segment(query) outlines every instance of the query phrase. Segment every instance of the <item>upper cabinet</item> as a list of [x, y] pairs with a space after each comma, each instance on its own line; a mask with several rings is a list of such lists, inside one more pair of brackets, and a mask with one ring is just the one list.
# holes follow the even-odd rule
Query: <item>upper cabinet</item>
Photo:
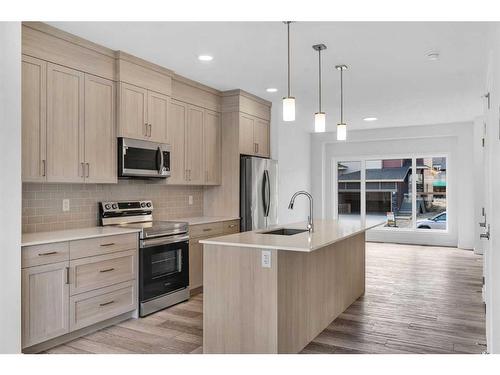
[[22, 84], [22, 149], [23, 181], [28, 182], [36, 181], [59, 182], [94, 182], [111, 183], [116, 182], [115, 94], [114, 81], [83, 73], [83, 72], [29, 57], [23, 55]]
[[119, 98], [118, 136], [151, 141], [161, 143], [167, 143], [168, 123], [168, 113], [171, 90], [171, 71], [123, 52], [119, 51], [117, 57], [118, 80], [120, 81]]
[[212, 111], [206, 111], [203, 126], [204, 142], [204, 146], [203, 150], [204, 154], [205, 184], [208, 185], [217, 185], [221, 183], [221, 141], [222, 143], [221, 134], [222, 136], [221, 127], [221, 117], [220, 113]]
[[215, 185], [220, 184], [220, 163], [221, 147], [220, 114], [203, 108], [176, 100], [171, 100], [169, 110], [169, 123], [168, 142], [171, 146], [171, 177], [167, 179], [167, 184], [188, 185]]
[[116, 106], [115, 101], [116, 93], [115, 84], [113, 81], [98, 77], [89, 74], [85, 74], [85, 108], [84, 131], [84, 146], [85, 178], [86, 182], [101, 183], [112, 183], [117, 181], [116, 154], [115, 113]]
[[239, 123], [238, 130], [239, 148], [240, 154], [270, 158], [270, 103], [240, 90], [234, 90], [229, 92], [224, 93], [225, 97], [224, 110], [227, 112], [239, 113]]
[[54, 64], [48, 64], [47, 74], [47, 177], [48, 181], [69, 182], [83, 182], [85, 176], [83, 143], [84, 139], [84, 73]]
[[146, 139], [149, 132], [147, 120], [147, 90], [142, 88], [124, 83], [120, 83], [119, 100], [119, 110], [118, 131], [118, 135], [124, 137], [139, 139]]
[[22, 179], [26, 182], [36, 182], [46, 180], [46, 86], [47, 62], [27, 56], [22, 56]]
[[203, 130], [205, 118], [204, 113], [204, 109], [193, 105], [188, 105], [188, 111], [186, 127], [186, 140], [185, 144], [186, 152], [186, 164], [188, 183], [198, 185], [204, 184], [205, 180], [203, 145], [204, 141]]

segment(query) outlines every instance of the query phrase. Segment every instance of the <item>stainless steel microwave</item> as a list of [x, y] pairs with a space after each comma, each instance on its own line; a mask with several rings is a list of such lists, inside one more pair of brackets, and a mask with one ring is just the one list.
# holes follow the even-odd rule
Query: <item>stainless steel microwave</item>
[[118, 140], [118, 177], [155, 178], [166, 178], [170, 176], [170, 155], [171, 149], [170, 145], [148, 141], [125, 138], [120, 137]]

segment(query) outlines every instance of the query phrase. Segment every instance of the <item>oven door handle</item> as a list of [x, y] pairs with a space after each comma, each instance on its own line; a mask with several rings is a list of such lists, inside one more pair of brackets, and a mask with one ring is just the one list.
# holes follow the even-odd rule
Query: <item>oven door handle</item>
[[145, 248], [162, 245], [170, 244], [180, 242], [188, 241], [189, 240], [189, 236], [188, 234], [184, 234], [182, 235], [171, 236], [165, 237], [160, 237], [148, 239], [144, 239], [140, 241], [140, 246], [141, 248]]

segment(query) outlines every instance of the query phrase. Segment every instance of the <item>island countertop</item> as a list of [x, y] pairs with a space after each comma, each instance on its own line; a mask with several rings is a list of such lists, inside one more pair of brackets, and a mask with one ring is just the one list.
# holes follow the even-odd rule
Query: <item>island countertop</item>
[[251, 248], [306, 252], [311, 252], [329, 245], [335, 243], [382, 224], [382, 223], [362, 225], [359, 223], [343, 223], [336, 220], [314, 220], [314, 232], [310, 233], [307, 231], [293, 235], [282, 235], [264, 234], [262, 233], [281, 228], [306, 229], [308, 222], [302, 222], [298, 223], [273, 226], [268, 228], [211, 238], [199, 241], [203, 244]]

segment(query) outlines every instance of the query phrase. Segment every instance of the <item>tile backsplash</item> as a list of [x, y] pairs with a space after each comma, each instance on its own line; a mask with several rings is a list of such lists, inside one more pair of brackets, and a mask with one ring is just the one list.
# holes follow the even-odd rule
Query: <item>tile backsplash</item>
[[[144, 180], [120, 180], [118, 184], [75, 184], [23, 183], [22, 201], [22, 229], [24, 233], [90, 227], [98, 225], [98, 202], [110, 200], [134, 200], [149, 199], [153, 201], [154, 210], [153, 217], [158, 220], [168, 220], [183, 217], [201, 216], [203, 212], [203, 187], [197, 186], [168, 186], [155, 182]], [[63, 212], [63, 199], [70, 199], [70, 211]], [[189, 196], [193, 197], [193, 204], [189, 206]]]

